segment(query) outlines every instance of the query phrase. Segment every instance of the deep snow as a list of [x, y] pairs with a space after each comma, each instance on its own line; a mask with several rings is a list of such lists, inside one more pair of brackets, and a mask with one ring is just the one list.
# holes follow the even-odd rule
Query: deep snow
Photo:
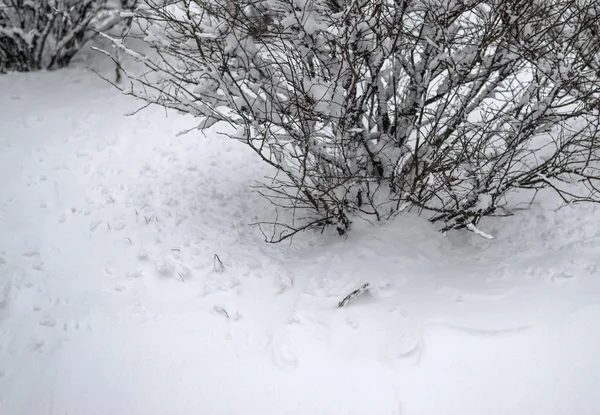
[[[274, 209], [250, 187], [270, 173], [247, 148], [218, 134], [220, 126], [205, 136], [199, 132], [177, 137], [178, 132], [192, 126], [195, 120], [154, 107], [126, 118], [140, 103], [120, 94], [80, 64], [76, 68], [50, 73], [1, 75], [0, 81], [0, 415], [218, 414], [502, 415], [600, 414], [600, 226], [597, 206], [578, 206], [557, 210], [551, 205], [516, 211], [514, 217], [484, 221], [481, 229], [496, 236], [490, 241], [469, 233], [438, 234], [422, 219], [407, 215], [380, 227], [359, 222], [345, 239], [329, 233], [300, 235], [292, 244], [267, 245], [251, 222], [271, 217]], [[373, 288], [344, 309], [335, 308], [339, 300], [368, 281]], [[215, 268], [215, 253], [224, 266]]]

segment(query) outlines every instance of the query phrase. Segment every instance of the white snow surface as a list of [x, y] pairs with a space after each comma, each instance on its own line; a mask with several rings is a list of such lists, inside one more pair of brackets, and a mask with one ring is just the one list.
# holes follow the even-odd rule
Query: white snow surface
[[[471, 233], [438, 234], [425, 220], [406, 214], [382, 226], [357, 222], [349, 236], [340, 238], [333, 232], [302, 234], [290, 244], [269, 245], [250, 223], [275, 216], [272, 206], [250, 188], [271, 172], [243, 145], [219, 134], [220, 124], [205, 135], [195, 132], [177, 137], [179, 131], [194, 127], [195, 119], [153, 107], [128, 117], [141, 103], [122, 95], [79, 63], [75, 68], [54, 72], [0, 76], [0, 415], [161, 415], [165, 414], [432, 415], [597, 415], [600, 405], [600, 209], [589, 204], [558, 210], [535, 205], [508, 218], [483, 221], [480, 230], [495, 236], [490, 241]], [[343, 308], [337, 308], [338, 301], [367, 282], [370, 290]]]

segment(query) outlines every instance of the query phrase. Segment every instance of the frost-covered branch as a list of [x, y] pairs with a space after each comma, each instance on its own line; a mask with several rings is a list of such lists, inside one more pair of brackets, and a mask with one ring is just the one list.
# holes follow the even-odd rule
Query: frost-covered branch
[[[249, 146], [277, 172], [261, 192], [279, 207], [305, 212], [297, 223], [282, 225], [284, 230], [303, 229], [308, 224], [333, 225], [344, 234], [355, 215], [385, 219], [399, 211], [415, 208], [446, 230], [464, 228], [474, 230], [482, 217], [495, 213], [510, 190], [550, 187], [568, 201], [598, 201], [595, 183], [598, 173], [598, 119], [600, 107], [598, 5], [596, 0], [470, 0], [334, 0], [181, 0], [164, 3], [150, 0], [137, 13], [152, 53], [131, 52], [117, 39], [115, 45], [147, 67], [144, 76], [129, 76], [130, 85], [121, 89], [138, 98], [199, 117], [198, 129], [208, 128], [218, 122], [227, 122], [237, 130], [231, 137]], [[554, 184], [577, 181], [579, 187]]]
[[138, 0], [4, 0], [0, 0], [0, 74], [9, 71], [28, 71], [66, 67], [82, 46], [99, 33], [111, 29], [125, 20], [118, 14], [122, 10], [132, 10], [137, 4]]

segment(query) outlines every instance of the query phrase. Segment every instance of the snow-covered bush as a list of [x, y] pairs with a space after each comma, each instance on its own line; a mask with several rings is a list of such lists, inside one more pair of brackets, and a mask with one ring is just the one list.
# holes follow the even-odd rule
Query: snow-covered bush
[[122, 3], [129, 0], [0, 0], [0, 74], [9, 70], [26, 71], [66, 67], [82, 46], [101, 31], [111, 28], [121, 20], [118, 12]]
[[499, 210], [509, 192], [518, 189], [552, 188], [568, 203], [599, 200], [594, 182], [598, 179], [599, 54], [597, 4], [596, 0], [180, 0], [166, 3], [149, 0], [140, 12], [145, 24], [145, 41], [156, 52], [148, 55], [126, 49], [120, 41], [114, 42], [149, 68], [142, 76], [130, 76], [131, 86], [124, 91], [146, 101], [199, 117], [198, 129], [206, 129], [221, 121], [236, 128], [231, 137], [246, 144], [277, 172], [262, 192], [276, 205], [295, 210], [295, 222], [281, 224], [271, 240], [278, 241], [311, 226], [335, 225], [341, 234], [347, 230], [354, 216], [383, 219], [403, 210], [416, 209], [445, 230], [464, 228], [477, 231], [478, 220]]

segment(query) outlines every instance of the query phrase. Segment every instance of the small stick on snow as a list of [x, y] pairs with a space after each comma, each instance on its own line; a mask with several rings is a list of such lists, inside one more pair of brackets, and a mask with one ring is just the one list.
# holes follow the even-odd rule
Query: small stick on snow
[[364, 284], [359, 288], [355, 290], [348, 295], [341, 301], [338, 304], [338, 308], [341, 308], [345, 306], [366, 292], [370, 286], [369, 282]]
[[224, 269], [224, 266], [222, 262], [217, 254], [215, 254], [214, 257], [214, 270], [218, 273], [222, 273]]
[[465, 227], [468, 229], [468, 230], [486, 239], [493, 239], [495, 238], [491, 235], [484, 232], [477, 228], [474, 224], [470, 223]]
[[218, 313], [223, 315], [228, 319], [230, 318], [229, 314], [223, 307], [219, 306], [214, 306], [213, 309], [215, 311]]

